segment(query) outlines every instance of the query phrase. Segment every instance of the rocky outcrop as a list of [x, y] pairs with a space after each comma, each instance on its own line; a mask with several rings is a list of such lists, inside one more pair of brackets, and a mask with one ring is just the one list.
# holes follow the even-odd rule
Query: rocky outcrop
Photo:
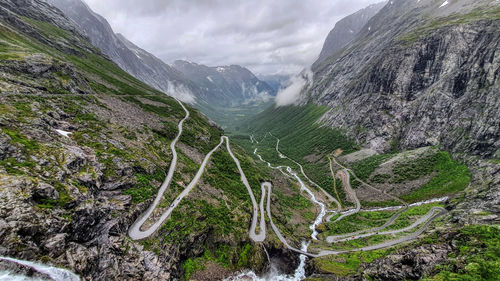
[[392, 148], [409, 149], [429, 145], [441, 144], [448, 150], [455, 152], [466, 152], [484, 157], [498, 157], [500, 152], [499, 100], [495, 93], [499, 92], [500, 55], [498, 51], [500, 39], [498, 31], [500, 23], [498, 2], [485, 0], [481, 1], [464, 0], [451, 2], [444, 6], [438, 1], [395, 0], [390, 2], [364, 26], [355, 40], [315, 70], [314, 81], [303, 96], [305, 102], [310, 100], [331, 107], [320, 121], [333, 127], [342, 128], [359, 142], [379, 151], [387, 151]]
[[449, 245], [430, 245], [426, 246], [422, 246], [415, 249], [410, 249], [390, 255], [388, 257], [381, 259], [375, 261], [366, 266], [363, 270], [364, 275], [379, 280], [419, 280], [434, 270], [435, 266], [446, 262], [448, 254], [452, 251], [452, 247]]

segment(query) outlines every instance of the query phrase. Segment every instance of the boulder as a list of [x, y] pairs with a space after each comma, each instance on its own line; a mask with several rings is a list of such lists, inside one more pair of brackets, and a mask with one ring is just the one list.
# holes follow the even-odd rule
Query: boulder
[[58, 192], [53, 186], [46, 183], [41, 183], [33, 190], [32, 194], [32, 198], [36, 201], [44, 200], [55, 200], [59, 199], [59, 194]]

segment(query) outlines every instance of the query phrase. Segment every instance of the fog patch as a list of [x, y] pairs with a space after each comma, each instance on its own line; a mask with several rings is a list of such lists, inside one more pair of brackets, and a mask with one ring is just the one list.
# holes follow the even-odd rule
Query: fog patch
[[275, 100], [276, 104], [276, 107], [285, 106], [299, 103], [301, 92], [308, 87], [312, 82], [313, 74], [310, 69], [304, 69], [301, 73], [290, 78], [290, 80], [285, 88], [280, 90], [277, 95]]
[[195, 98], [193, 94], [188, 88], [183, 85], [177, 85], [171, 82], [168, 82], [168, 87], [166, 91], [166, 94], [181, 101], [185, 103], [191, 104], [195, 103]]

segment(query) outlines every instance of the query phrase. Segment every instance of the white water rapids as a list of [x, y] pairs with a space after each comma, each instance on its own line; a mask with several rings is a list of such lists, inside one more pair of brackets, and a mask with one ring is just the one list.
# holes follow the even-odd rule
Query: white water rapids
[[[70, 271], [65, 269], [55, 267], [37, 263], [29, 261], [20, 260], [13, 258], [0, 256], [0, 261], [12, 263], [23, 267], [30, 268], [37, 272], [47, 276], [52, 280], [57, 281], [79, 281], [80, 279], [77, 275]], [[0, 272], [0, 280], [22, 281], [27, 280], [45, 280], [43, 279], [31, 278], [24, 276], [16, 275], [9, 272]]]
[[[232, 277], [226, 279], [223, 281], [240, 281], [244, 280], [261, 281], [300, 281], [306, 278], [305, 274], [306, 256], [301, 254], [299, 257], [300, 261], [298, 266], [293, 275], [288, 275], [280, 273], [276, 267], [272, 262], [270, 265], [270, 269], [267, 273], [260, 277], [252, 271], [248, 271]], [[308, 243], [303, 242], [302, 245], [301, 250], [306, 251], [308, 247]]]
[[317, 226], [322, 222], [324, 217], [326, 214], [326, 210], [325, 205], [321, 202], [317, 200], [313, 192], [309, 189], [307, 187], [302, 181], [298, 175], [288, 166], [286, 167], [287, 171], [298, 181], [301, 186], [301, 190], [302, 190], [309, 194], [313, 203], [319, 206], [321, 210], [319, 215], [316, 217], [315, 221], [311, 224], [309, 228], [313, 231], [311, 235], [312, 239], [317, 240], [317, 237], [318, 233], [316, 229]]

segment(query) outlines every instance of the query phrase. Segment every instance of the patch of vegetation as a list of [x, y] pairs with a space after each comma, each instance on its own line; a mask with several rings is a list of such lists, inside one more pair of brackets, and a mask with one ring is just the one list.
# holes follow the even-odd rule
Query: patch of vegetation
[[190, 277], [196, 272], [204, 269], [205, 264], [210, 261], [215, 262], [224, 267], [236, 270], [250, 266], [249, 262], [251, 258], [255, 253], [254, 249], [251, 244], [247, 243], [237, 247], [232, 247], [227, 245], [221, 244], [213, 248], [206, 248], [202, 256], [188, 259], [184, 262], [182, 267], [184, 271], [184, 280], [190, 280]]
[[454, 239], [457, 249], [448, 256], [449, 263], [439, 266], [435, 270], [436, 274], [423, 280], [455, 280], [459, 281], [474, 280], [497, 280], [500, 275], [500, 227], [497, 225], [471, 225], [465, 227], [460, 230], [460, 234]]
[[68, 187], [62, 183], [57, 181], [53, 181], [52, 184], [58, 193], [59, 195], [59, 199], [42, 199], [40, 200], [40, 204], [36, 205], [40, 208], [50, 209], [54, 209], [56, 207], [60, 207], [64, 208], [67, 204], [74, 200], [73, 199], [70, 195], [68, 189]]
[[322, 126], [316, 121], [329, 109], [326, 107], [309, 104], [305, 106], [292, 106], [276, 108], [272, 107], [260, 114], [253, 120], [249, 124], [247, 131], [262, 136], [268, 132], [272, 133], [277, 137], [281, 139], [280, 146], [285, 154], [294, 159], [299, 160], [315, 151], [324, 152], [330, 152], [340, 147], [346, 153], [353, 152], [358, 148], [353, 140], [346, 137], [341, 130], [329, 128]]
[[321, 272], [332, 274], [339, 276], [345, 276], [353, 274], [357, 272], [363, 263], [369, 263], [376, 259], [386, 256], [393, 251], [390, 249], [384, 249], [380, 250], [368, 251], [361, 252], [357, 252], [346, 254], [342, 254], [316, 258], [313, 260], [315, 268], [316, 268]]
[[466, 14], [455, 13], [449, 16], [436, 19], [427, 24], [400, 36], [398, 40], [408, 43], [412, 43], [436, 30], [447, 26], [456, 25], [463, 25], [471, 23], [482, 20], [496, 20], [500, 19], [500, 8], [494, 8], [487, 6], [489, 7], [484, 7], [478, 8]]
[[203, 264], [202, 265], [203, 260], [202, 258], [198, 258], [192, 259], [190, 258], [186, 260], [182, 266], [182, 268], [184, 271], [184, 280], [189, 280], [190, 276], [197, 271], [204, 269]]
[[385, 174], [376, 174], [369, 180], [373, 183], [386, 183], [391, 177], [391, 175]]
[[453, 160], [448, 152], [441, 151], [436, 154], [434, 169], [438, 173], [429, 182], [418, 189], [408, 194], [402, 196], [402, 199], [408, 202], [414, 202], [430, 198], [437, 197], [458, 192], [466, 188], [470, 181], [470, 172], [466, 165], [460, 164]]
[[1, 129], [8, 135], [10, 136], [12, 145], [13, 144], [20, 144], [28, 151], [32, 151], [37, 150], [39, 149], [39, 145], [36, 141], [28, 139], [26, 136], [22, 135], [19, 131], [11, 130], [5, 128]]
[[123, 191], [123, 194], [132, 196], [132, 203], [138, 203], [143, 202], [153, 197], [156, 193], [158, 187], [151, 185], [152, 181], [160, 182], [161, 183], [165, 177], [165, 173], [161, 170], [157, 169], [154, 174], [143, 174], [145, 173], [136, 174], [137, 184], [133, 187]]
[[[250, 197], [246, 188], [241, 181], [241, 177], [233, 160], [227, 152], [219, 150], [212, 155], [212, 162], [205, 176], [205, 180], [212, 186], [222, 190], [229, 195], [234, 196], [240, 201], [250, 203]], [[256, 181], [252, 174], [248, 173], [248, 171], [244, 170], [246, 176], [252, 189], [260, 192], [260, 183], [258, 179]]]
[[287, 208], [301, 210], [308, 209], [312, 207], [312, 203], [307, 199], [303, 196], [299, 194], [296, 194], [292, 196], [288, 196], [284, 194], [279, 190], [274, 188], [273, 193], [273, 194], [277, 196], [280, 205]]
[[0, 160], [0, 166], [3, 166], [8, 174], [13, 175], [23, 175], [26, 173], [21, 169], [24, 168], [30, 169], [35, 167], [36, 163], [28, 161], [19, 161], [14, 158], [7, 158], [3, 160]]
[[229, 209], [223, 201], [217, 206], [199, 198], [195, 200], [183, 200], [180, 205], [173, 211], [171, 216], [161, 228], [161, 232], [165, 234], [162, 238], [164, 243], [178, 243], [182, 241], [187, 237], [195, 234], [203, 230], [206, 231], [207, 229], [216, 235], [223, 237], [230, 235], [240, 235], [244, 232], [239, 223], [237, 214], [233, 213], [233, 209]]
[[69, 39], [73, 38], [73, 34], [72, 36], [68, 31], [61, 29], [54, 25], [47, 22], [40, 21], [30, 18], [22, 16], [21, 18], [27, 22], [34, 26], [46, 36], [51, 38], [56, 39], [64, 38]]
[[405, 160], [396, 163], [392, 169], [394, 176], [391, 182], [398, 183], [402, 183], [400, 182], [415, 180], [423, 176], [431, 174], [436, 168], [437, 163], [440, 157], [440, 153], [432, 153], [416, 159], [412, 159], [411, 161]]
[[[351, 164], [351, 168], [358, 178], [364, 181], [368, 180], [368, 179], [376, 168], [380, 166], [383, 162], [393, 157], [393, 154], [381, 154], [379, 155], [374, 155], [364, 159], [355, 162]], [[352, 177], [351, 180], [351, 184], [353, 188], [359, 187], [361, 183]]]

